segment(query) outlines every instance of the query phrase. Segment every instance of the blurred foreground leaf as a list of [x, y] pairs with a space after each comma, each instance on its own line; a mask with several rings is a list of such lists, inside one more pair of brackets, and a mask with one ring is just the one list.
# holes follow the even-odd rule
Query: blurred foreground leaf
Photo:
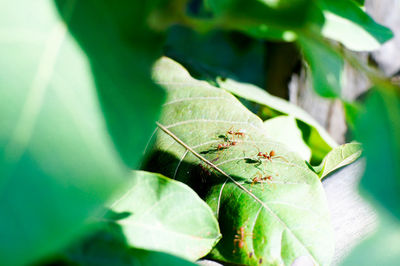
[[374, 235], [370, 237], [357, 246], [341, 264], [343, 266], [363, 265], [364, 266], [374, 266], [378, 265], [385, 266], [394, 266], [399, 264], [400, 258], [400, 225], [398, 221], [389, 215], [381, 213], [380, 214], [380, 225]]
[[[162, 96], [161, 90], [150, 82], [149, 74], [151, 43], [147, 46], [146, 40], [153, 39], [152, 35], [147, 36], [144, 25], [137, 25], [128, 31], [120, 25], [137, 14], [146, 15], [148, 6], [137, 2], [125, 1], [110, 5], [111, 1], [36, 1], [19, 0], [11, 2], [0, 1], [1, 15], [0, 22], [2, 35], [1, 42], [0, 112], [1, 116], [0, 139], [0, 262], [5, 265], [17, 265], [29, 263], [60, 248], [82, 231], [85, 222], [123, 181], [126, 171], [118, 152], [130, 166], [136, 166], [157, 115]], [[141, 38], [148, 37], [139, 44], [134, 42], [135, 30]], [[70, 35], [69, 28], [78, 42]]]
[[118, 197], [111, 206], [112, 211], [117, 215], [123, 215], [124, 216], [116, 221], [120, 226], [129, 244], [134, 247], [155, 250], [165, 252], [194, 261], [208, 254], [220, 237], [218, 223], [208, 205], [199, 198], [197, 194], [184, 184], [167, 178], [161, 175], [140, 171], [135, 171], [129, 183], [125, 188], [125, 193]]
[[[237, 99], [228, 93], [210, 85], [206, 82], [193, 79], [183, 67], [168, 58], [162, 58], [156, 65], [154, 72], [155, 80], [168, 90], [168, 100], [164, 105], [161, 122], [179, 138], [231, 176], [240, 186], [211, 169], [167, 134], [159, 131], [152, 157], [146, 168], [161, 169], [164, 174], [189, 184], [204, 198], [218, 217], [223, 237], [211, 254], [214, 259], [242, 264], [290, 264], [297, 258], [304, 255], [317, 264], [329, 265], [333, 252], [332, 230], [325, 195], [318, 177], [308, 166], [303, 159], [283, 145], [271, 139], [264, 133], [262, 121], [241, 105]], [[258, 159], [257, 152], [269, 152], [273, 150], [276, 156], [270, 161]], [[226, 149], [219, 150], [218, 145], [224, 143], [232, 143], [234, 137], [237, 144]], [[227, 133], [230, 129], [235, 132], [243, 132], [245, 136], [233, 136]], [[253, 178], [267, 178], [257, 181]]]
[[218, 20], [223, 20], [225, 25], [230, 25], [234, 28], [239, 28], [248, 25], [266, 24], [266, 26], [270, 26], [276, 29], [295, 28], [300, 27], [307, 22], [311, 6], [313, 1], [307, 0], [295, 0], [289, 1], [285, 0], [271, 1], [267, 0], [263, 1], [253, 0], [206, 0], [205, 4]]
[[364, 6], [365, 0], [352, 0], [355, 2], [359, 5], [362, 6]]
[[314, 89], [320, 96], [332, 98], [332, 97], [341, 98], [341, 79], [344, 66], [344, 62], [343, 58], [318, 36], [310, 33], [298, 37], [298, 41], [305, 59], [307, 62], [311, 71], [312, 80]]
[[[378, 49], [381, 45], [393, 37], [393, 34], [391, 30], [375, 22], [355, 1], [349, 0], [323, 0], [318, 1], [324, 13], [325, 19], [325, 23], [322, 30], [322, 34], [326, 37], [343, 43], [348, 49], [356, 51], [370, 51]], [[356, 1], [360, 3], [364, 1]]]
[[377, 200], [382, 205], [398, 218], [400, 217], [400, 151], [400, 96], [398, 87], [390, 87], [384, 86], [372, 88], [365, 104], [365, 110], [361, 115], [356, 125], [355, 133], [358, 141], [362, 142], [367, 163], [365, 172], [360, 185]]
[[[125, 163], [132, 167], [136, 167], [141, 156], [140, 151], [144, 149], [146, 143], [142, 141], [149, 136], [154, 128], [154, 122], [158, 117], [160, 106], [164, 99], [164, 92], [151, 81], [151, 68], [154, 61], [161, 55], [163, 36], [150, 31], [147, 21], [153, 10], [161, 0], [152, 0], [143, 2], [126, 0], [119, 1], [99, 0], [94, 2], [71, 0], [56, 0], [59, 9], [65, 9], [69, 3], [77, 2], [70, 19], [60, 12], [71, 33], [76, 39], [84, 52], [90, 65], [100, 104], [109, 130], [117, 149]], [[61, 73], [70, 72], [66, 69]], [[76, 54], [71, 56], [80, 58]], [[74, 77], [79, 80], [80, 76]]]
[[215, 85], [216, 77], [234, 77], [239, 80], [262, 86], [265, 82], [263, 61], [265, 54], [265, 49], [262, 41], [255, 40], [243, 34], [237, 32], [217, 31], [211, 31], [206, 34], [202, 34], [193, 30], [179, 26], [175, 26], [168, 30], [168, 36], [165, 48], [165, 54], [169, 57], [183, 64], [188, 71], [194, 76], [199, 79], [204, 79]]
[[320, 165], [314, 168], [320, 177], [322, 179], [334, 171], [355, 161], [360, 157], [362, 152], [362, 148], [361, 144], [357, 143], [348, 143], [350, 144], [345, 144], [335, 148], [330, 152], [328, 154]]

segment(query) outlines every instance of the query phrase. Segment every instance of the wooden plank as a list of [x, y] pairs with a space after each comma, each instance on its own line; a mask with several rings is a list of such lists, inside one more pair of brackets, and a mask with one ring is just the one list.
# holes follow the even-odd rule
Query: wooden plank
[[371, 235], [376, 229], [378, 224], [378, 220], [376, 212], [367, 201], [360, 196], [358, 189], [358, 184], [362, 174], [365, 164], [363, 160], [358, 161], [342, 169], [323, 180], [323, 185], [325, 189], [331, 213], [331, 218], [335, 233], [336, 250], [333, 265], [338, 265], [341, 260], [345, 258], [354, 247], [367, 237]]

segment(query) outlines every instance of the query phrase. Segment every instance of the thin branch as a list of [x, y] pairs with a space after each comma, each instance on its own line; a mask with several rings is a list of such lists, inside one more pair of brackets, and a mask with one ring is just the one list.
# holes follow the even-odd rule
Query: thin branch
[[264, 206], [266, 205], [252, 193], [241, 184], [214, 164], [205, 158], [190, 147], [180, 139], [173, 133], [164, 126], [158, 122], [156, 122], [157, 126], [163, 131], [171, 137], [177, 142], [184, 147], [194, 155], [208, 165], [213, 168], [221, 174], [226, 177], [233, 182], [233, 183], [246, 192], [258, 202]]

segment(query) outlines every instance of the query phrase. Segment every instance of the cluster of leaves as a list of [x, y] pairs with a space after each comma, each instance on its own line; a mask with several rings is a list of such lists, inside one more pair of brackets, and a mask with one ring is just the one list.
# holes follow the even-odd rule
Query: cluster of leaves
[[[293, 42], [300, 48], [312, 74], [313, 87], [321, 96], [341, 98], [340, 88], [345, 54], [328, 38], [356, 51], [374, 49], [392, 37], [391, 31], [377, 24], [361, 9], [362, 1], [345, 0], [249, 1], [238, 0], [172, 1], [163, 0], [145, 1], [16, 0], [11, 3], [3, 1], [0, 6], [4, 14], [0, 20], [2, 55], [0, 86], [0, 261], [5, 265], [20, 265], [37, 262], [97, 265], [124, 264], [161, 264], [186, 265], [206, 255], [221, 261], [248, 264], [291, 264], [299, 257], [306, 256], [316, 264], [329, 265], [334, 249], [327, 205], [320, 180], [340, 167], [352, 162], [360, 156], [360, 144], [353, 143], [338, 147], [325, 131], [305, 112], [251, 84], [241, 82], [261, 83], [260, 39]], [[357, 138], [363, 142], [368, 163], [362, 186], [394, 214], [399, 216], [399, 142], [398, 138], [400, 109], [398, 89], [374, 76], [375, 85], [364, 105], [347, 104]], [[233, 30], [247, 35], [247, 53], [224, 41]], [[221, 57], [209, 56], [206, 49], [196, 51], [201, 38], [210, 47], [221, 50]], [[140, 168], [146, 151], [147, 159], [142, 168], [156, 173], [130, 170]], [[258, 116], [249, 110], [252, 106], [267, 114]], [[163, 53], [181, 62], [183, 66], [166, 56], [153, 64]], [[260, 158], [259, 152], [271, 154], [271, 159]], [[161, 130], [154, 127], [161, 113]], [[174, 22], [187, 27], [174, 27], [164, 31]], [[212, 37], [221, 39], [214, 48]], [[181, 49], [193, 41], [192, 49]], [[207, 31], [209, 36], [193, 32]], [[244, 133], [237, 136], [228, 131]], [[229, 60], [219, 60], [224, 54]], [[387, 179], [385, 184], [377, 176]]]

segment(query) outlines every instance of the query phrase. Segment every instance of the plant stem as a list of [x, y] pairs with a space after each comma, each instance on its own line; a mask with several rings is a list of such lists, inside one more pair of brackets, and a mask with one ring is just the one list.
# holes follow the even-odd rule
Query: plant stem
[[180, 139], [173, 133], [164, 126], [158, 122], [156, 122], [157, 126], [163, 131], [171, 137], [177, 142], [184, 147], [194, 155], [208, 165], [213, 168], [221, 174], [226, 177], [233, 182], [233, 183], [246, 192], [258, 202], [262, 204], [262, 205], [266, 205], [252, 193], [241, 184], [214, 164], [205, 158], [190, 147]]

